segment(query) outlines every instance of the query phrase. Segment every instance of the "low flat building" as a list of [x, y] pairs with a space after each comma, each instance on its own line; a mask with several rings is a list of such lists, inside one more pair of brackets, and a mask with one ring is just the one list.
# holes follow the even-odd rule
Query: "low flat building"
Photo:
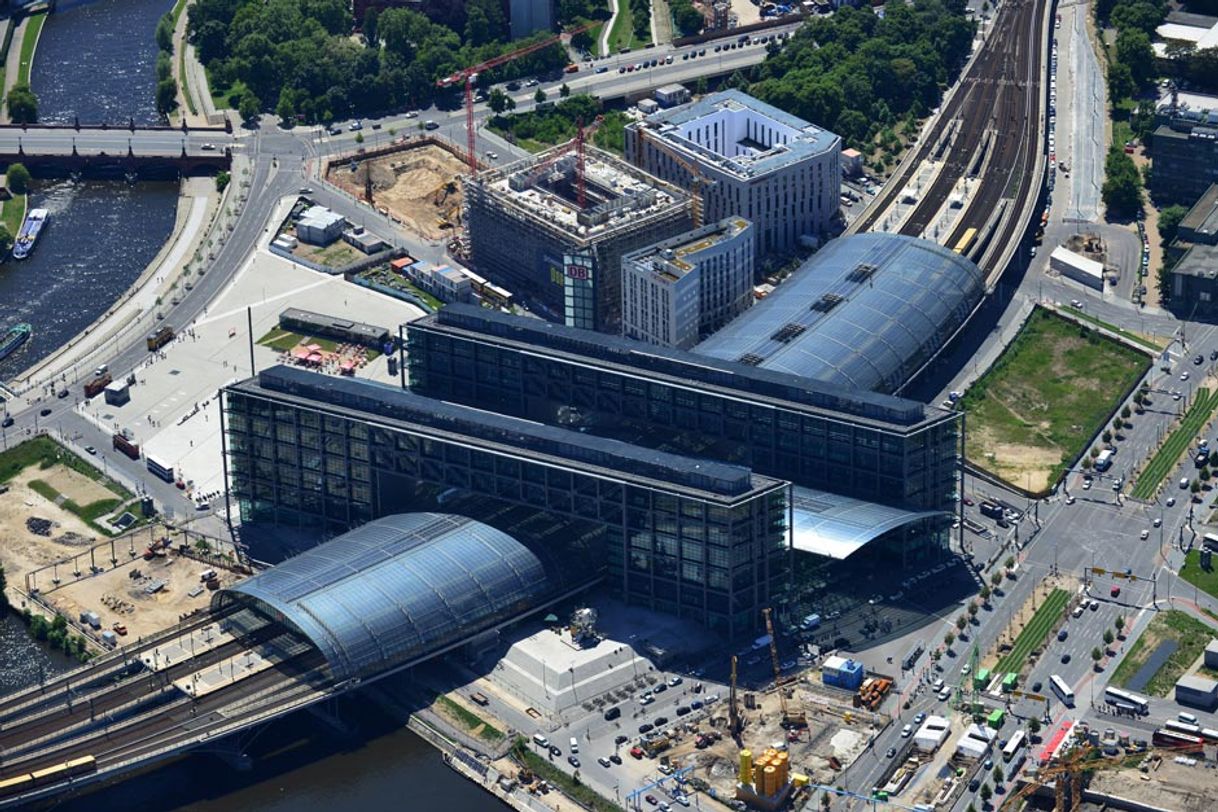
[[309, 244], [322, 246], [328, 245], [340, 237], [347, 225], [345, 218], [341, 215], [317, 204], [305, 210], [295, 224], [296, 237], [301, 241]]
[[1182, 243], [1203, 244], [1213, 245], [1218, 244], [1218, 182], [1211, 185], [1180, 222], [1176, 239]]
[[1103, 264], [1074, 252], [1062, 246], [1058, 246], [1053, 251], [1050, 257], [1050, 269], [1059, 273], [1063, 276], [1078, 282], [1090, 288], [1102, 292], [1104, 288], [1104, 268]]
[[1204, 659], [1203, 663], [1206, 668], [1211, 669], [1218, 670], [1218, 639], [1213, 639], [1207, 645], [1204, 652]]
[[627, 254], [622, 259], [622, 332], [626, 336], [658, 345], [688, 349], [747, 309], [753, 303], [752, 288], [755, 254], [754, 230], [750, 222], [739, 217], [727, 219]]
[[1186, 675], [1178, 680], [1175, 687], [1175, 701], [1179, 704], [1186, 705], [1208, 711], [1213, 711], [1218, 705], [1218, 681], [1197, 675]]
[[280, 314], [279, 325], [282, 329], [312, 337], [327, 338], [381, 350], [391, 341], [391, 334], [387, 328], [356, 322], [341, 318], [290, 307]]
[[668, 108], [687, 103], [691, 100], [691, 95], [689, 90], [682, 84], [674, 83], [658, 88], [654, 94], [655, 99], [661, 107]]
[[943, 744], [950, 732], [950, 721], [943, 717], [933, 715], [928, 717], [914, 735], [915, 747], [924, 752], [933, 753]]
[[365, 254], [371, 255], [389, 248], [387, 241], [371, 232], [366, 231], [362, 226], [342, 232], [343, 240]]
[[861, 174], [863, 170], [863, 156], [857, 149], [849, 148], [842, 151], [841, 156], [841, 166], [843, 175], [849, 177], [853, 177]]
[[472, 301], [472, 279], [460, 270], [447, 265], [435, 266], [425, 262], [415, 262], [406, 266], [403, 271], [413, 283], [428, 293], [446, 303]]

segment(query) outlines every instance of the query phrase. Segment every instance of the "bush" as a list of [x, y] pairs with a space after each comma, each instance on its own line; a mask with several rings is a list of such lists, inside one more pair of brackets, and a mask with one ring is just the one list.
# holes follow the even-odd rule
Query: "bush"
[[10, 89], [7, 100], [9, 116], [14, 123], [21, 124], [32, 124], [37, 122], [38, 116], [38, 101], [28, 84], [20, 83]]
[[14, 163], [9, 166], [7, 173], [7, 181], [11, 191], [18, 194], [25, 194], [29, 191], [31, 179], [31, 175], [28, 169], [21, 163]]

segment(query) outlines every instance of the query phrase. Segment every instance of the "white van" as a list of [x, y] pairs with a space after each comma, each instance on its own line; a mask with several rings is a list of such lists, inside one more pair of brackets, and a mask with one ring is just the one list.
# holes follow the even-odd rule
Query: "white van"
[[1182, 722], [1193, 725], [1198, 725], [1198, 718], [1193, 714], [1185, 712], [1180, 712], [1178, 715], [1178, 719]]
[[535, 744], [545, 750], [548, 750], [550, 746], [548, 738], [540, 734], [534, 734], [533, 739]]
[[579, 750], [578, 742], [576, 737], [571, 737], [569, 741], [570, 741], [570, 750], [571, 754], [578, 754]]

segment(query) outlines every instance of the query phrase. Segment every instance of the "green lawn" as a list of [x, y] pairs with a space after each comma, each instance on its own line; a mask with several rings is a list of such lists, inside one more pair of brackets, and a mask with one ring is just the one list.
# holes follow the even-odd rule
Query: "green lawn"
[[1152, 340], [1141, 335], [1124, 329], [1109, 323], [1083, 311], [1064, 305], [1060, 309], [1076, 318], [1092, 323], [1110, 332], [1121, 336], [1144, 347], [1148, 350], [1156, 353], [1161, 352], [1168, 342], [1164, 339], [1157, 341]]
[[1070, 595], [1065, 589], [1054, 589], [1034, 615], [1029, 623], [1022, 629], [1015, 642], [1013, 647], [997, 664], [993, 670], [995, 674], [1020, 673], [1027, 658], [1033, 650], [1040, 646], [1046, 637], [1064, 614]]
[[101, 484], [124, 499], [134, 498], [125, 488], [107, 477], [100, 471], [46, 435], [41, 435], [11, 447], [0, 454], [0, 483], [7, 482], [26, 468], [32, 465], [38, 465], [41, 470], [46, 470], [58, 463], [78, 472]]
[[3, 202], [3, 207], [0, 211], [0, 219], [12, 238], [16, 238], [26, 211], [27, 196], [23, 194], [13, 194], [11, 198]]
[[611, 54], [616, 54], [623, 48], [644, 48], [648, 42], [634, 37], [632, 12], [628, 0], [618, 0], [619, 12], [611, 29], [608, 41], [609, 49]]
[[[1180, 577], [1189, 583], [1193, 584], [1203, 591], [1218, 598], [1218, 570], [1203, 570], [1200, 563], [1200, 550], [1194, 550], [1187, 553], [1186, 560], [1179, 572]], [[1214, 618], [1218, 621], [1218, 614]]]
[[285, 352], [302, 343], [319, 345], [322, 349], [328, 352], [333, 352], [337, 350], [338, 343], [332, 339], [311, 337], [288, 331], [275, 327], [259, 339], [256, 343], [270, 348], [280, 352]]
[[[112, 513], [125, 502], [119, 498], [98, 500], [82, 506], [70, 499], [65, 499], [58, 504], [64, 509], [80, 518], [92, 527], [105, 535], [112, 535], [116, 532], [100, 524], [98, 520]], [[53, 487], [44, 481], [35, 479], [30, 481], [30, 488], [52, 502], [56, 502], [63, 496]]]
[[447, 696], [441, 694], [437, 699], [438, 704], [443, 708], [445, 713], [459, 722], [470, 732], [482, 739], [492, 744], [497, 743], [504, 738], [504, 733]]
[[35, 48], [41, 29], [45, 22], [47, 16], [45, 12], [29, 17], [21, 45], [18, 75], [15, 84], [28, 84]]
[[1021, 332], [993, 365], [966, 393], [959, 406], [968, 413], [967, 459], [1017, 485], [1036, 491], [1050, 487], [1091, 438], [1108, 422], [1121, 397], [1150, 366], [1150, 357], [1039, 307], [1034, 310]]
[[1134, 643], [1112, 676], [1112, 683], [1124, 687], [1143, 665], [1163, 640], [1172, 639], [1178, 641], [1179, 647], [1146, 685], [1145, 692], [1155, 696], [1167, 696], [1173, 689], [1176, 682], [1201, 655], [1209, 641], [1218, 635], [1217, 630], [1179, 610], [1169, 610], [1155, 616], [1144, 632]]
[[230, 86], [221, 90], [208, 70], [208, 86], [216, 109], [236, 108], [247, 90], [246, 85], [239, 79]]
[[534, 752], [523, 737], [517, 737], [512, 748], [512, 753], [518, 762], [522, 763], [547, 782], [557, 787], [566, 795], [593, 812], [621, 812], [622, 808], [599, 794], [585, 784], [576, 780], [571, 776]]
[[1162, 482], [1173, 470], [1182, 455], [1218, 406], [1218, 392], [1210, 393], [1207, 388], [1201, 387], [1195, 393], [1193, 403], [1176, 430], [1171, 434], [1139, 476], [1132, 493], [1133, 497], [1139, 499], [1151, 498]]

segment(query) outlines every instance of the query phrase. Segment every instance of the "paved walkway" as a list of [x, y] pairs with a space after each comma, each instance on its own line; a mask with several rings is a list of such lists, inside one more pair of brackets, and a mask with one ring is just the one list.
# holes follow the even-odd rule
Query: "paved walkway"
[[665, 45], [671, 43], [673, 38], [672, 15], [667, 0], [652, 0], [651, 7], [651, 21], [652, 41], [657, 45]]
[[[23, 16], [14, 31], [6, 61], [3, 94], [6, 98], [10, 88], [15, 84], [19, 71], [21, 46], [30, 17]], [[11, 123], [7, 109], [7, 104], [0, 105], [0, 123]]]
[[[188, 126], [214, 126], [223, 123], [223, 115], [218, 113], [211, 96], [205, 70], [199, 61], [194, 46], [188, 43], [186, 36], [188, 13], [181, 13], [174, 34], [173, 72], [178, 84], [178, 113], [186, 118]], [[195, 114], [191, 113], [186, 101], [187, 93], [194, 100]], [[185, 68], [184, 77], [179, 71], [180, 66]], [[184, 48], [184, 59], [179, 61]]]
[[609, 0], [609, 5], [611, 12], [611, 16], [605, 23], [600, 32], [600, 40], [599, 45], [602, 56], [610, 56], [610, 38], [613, 26], [619, 14], [620, 2], [624, 2], [627, 0]]

